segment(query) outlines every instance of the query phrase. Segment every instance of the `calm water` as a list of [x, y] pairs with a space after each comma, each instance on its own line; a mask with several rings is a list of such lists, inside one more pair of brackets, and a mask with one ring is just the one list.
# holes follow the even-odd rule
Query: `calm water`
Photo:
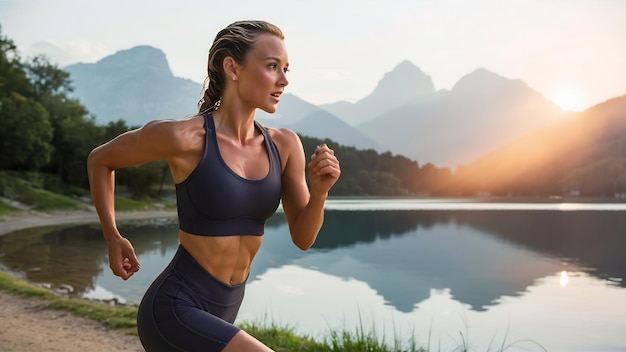
[[[450, 351], [466, 342], [473, 351], [488, 351], [521, 340], [534, 340], [550, 351], [626, 351], [626, 204], [528, 203], [480, 203], [457, 201], [377, 200], [342, 200], [329, 202], [325, 224], [314, 247], [309, 252], [301, 252], [291, 243], [284, 215], [278, 213], [268, 223], [263, 245], [253, 265], [238, 321], [270, 320], [293, 327], [299, 332], [320, 337], [335, 329], [353, 329], [361, 325], [391, 342], [396, 338], [403, 342], [413, 336], [424, 346], [430, 341], [431, 351]], [[37, 229], [22, 231], [0, 237], [0, 264], [34, 282], [73, 285], [77, 295], [93, 298], [115, 298], [132, 302], [139, 301], [146, 288], [172, 257], [178, 245], [176, 219], [156, 219], [151, 221], [121, 224], [121, 231], [133, 242], [143, 269], [127, 282], [113, 276], [108, 268], [106, 248], [97, 225]], [[540, 351], [533, 342], [518, 342], [506, 351]]]

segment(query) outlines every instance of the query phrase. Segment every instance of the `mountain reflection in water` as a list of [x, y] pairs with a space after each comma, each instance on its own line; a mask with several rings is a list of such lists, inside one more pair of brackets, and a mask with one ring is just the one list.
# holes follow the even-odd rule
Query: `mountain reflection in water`
[[[253, 282], [269, 269], [294, 264], [343, 278], [352, 278], [366, 283], [382, 295], [388, 304], [403, 312], [409, 312], [420, 302], [428, 298], [432, 289], [449, 289], [453, 297], [479, 311], [497, 302], [500, 297], [520, 295], [538, 279], [563, 271], [584, 271], [599, 278], [610, 280], [621, 287], [625, 286], [626, 260], [621, 252], [626, 246], [626, 217], [623, 212], [573, 211], [421, 211], [396, 210], [386, 211], [327, 211], [324, 226], [313, 248], [305, 254], [294, 247], [290, 240], [284, 215], [279, 213], [268, 221], [263, 245], [256, 258], [248, 282]], [[106, 247], [97, 224], [80, 226], [23, 230], [0, 237], [0, 263], [11, 270], [23, 273], [30, 282], [45, 282], [54, 285], [71, 284], [79, 295], [102, 285], [97, 279], [109, 274]], [[149, 283], [166, 265], [178, 245], [176, 219], [155, 219], [147, 221], [120, 224], [121, 230], [133, 243], [142, 264], [143, 277], [122, 296], [116, 287], [103, 287], [126, 300], [138, 301]], [[107, 285], [128, 285], [124, 281], [108, 280]]]

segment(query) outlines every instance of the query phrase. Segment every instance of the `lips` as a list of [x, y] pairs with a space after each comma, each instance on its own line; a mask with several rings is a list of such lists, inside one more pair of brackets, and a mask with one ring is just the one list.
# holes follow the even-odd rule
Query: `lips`
[[280, 99], [280, 94], [281, 96], [282, 92], [275, 92], [270, 94], [276, 103], [278, 103]]

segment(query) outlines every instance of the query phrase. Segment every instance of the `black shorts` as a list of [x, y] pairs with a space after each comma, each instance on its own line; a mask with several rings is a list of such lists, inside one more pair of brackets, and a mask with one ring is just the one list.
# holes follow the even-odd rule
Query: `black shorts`
[[171, 262], [149, 287], [139, 306], [137, 320], [138, 335], [144, 348], [147, 352], [158, 351], [221, 351], [240, 329], [233, 325], [244, 296], [245, 282], [234, 286], [226, 284], [217, 279], [198, 264], [195, 259], [180, 245]]

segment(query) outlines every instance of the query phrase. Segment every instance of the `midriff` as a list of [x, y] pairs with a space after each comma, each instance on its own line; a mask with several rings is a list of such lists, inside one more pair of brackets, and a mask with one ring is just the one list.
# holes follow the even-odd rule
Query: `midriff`
[[205, 236], [193, 235], [181, 230], [180, 233], [180, 240], [181, 244], [203, 268], [216, 278], [226, 284], [235, 285], [244, 282], [248, 276], [251, 264], [253, 259], [260, 247], [262, 242], [262, 236], [245, 235], [229, 236]]

